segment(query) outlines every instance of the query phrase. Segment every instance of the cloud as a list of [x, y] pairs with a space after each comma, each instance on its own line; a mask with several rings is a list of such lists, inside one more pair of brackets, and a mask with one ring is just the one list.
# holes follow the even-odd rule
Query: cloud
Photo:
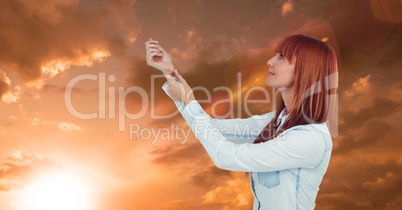
[[56, 127], [65, 132], [72, 131], [81, 131], [84, 129], [78, 125], [71, 122], [60, 122], [45, 120], [40, 117], [41, 116], [37, 116], [33, 118], [32, 117], [31, 125], [33, 126], [46, 125], [52, 127]]
[[248, 179], [242, 178], [238, 178], [236, 179], [228, 180], [223, 184], [208, 192], [204, 196], [204, 203], [216, 204], [220, 204], [222, 210], [237, 209], [252, 209], [252, 195], [249, 184]]
[[61, 122], [57, 123], [58, 128], [62, 130], [63, 131], [81, 131], [82, 129], [81, 127], [73, 123], [69, 122]]
[[184, 2], [180, 1], [173, 1], [170, 5], [169, 3], [168, 11], [167, 9], [169, 15], [168, 16], [172, 21], [173, 24], [179, 24], [184, 22], [184, 20], [191, 20], [196, 21], [203, 16], [202, 9], [203, 11], [203, 5], [201, 2], [193, 1], [188, 1]]
[[[342, 0], [336, 0], [329, 11], [329, 20], [337, 36], [336, 37], [339, 43], [341, 44], [360, 51], [371, 52], [377, 48], [382, 42], [387, 40], [387, 38], [393, 31], [393, 24], [384, 24], [380, 21], [376, 21], [373, 15], [372, 6], [370, 5], [370, 1], [353, 1], [353, 2]], [[360, 13], [355, 13], [356, 9], [359, 9]]]
[[[170, 50], [168, 52], [170, 56], [174, 59], [174, 63], [178, 69], [181, 67], [183, 73], [184, 72], [188, 71], [189, 64], [188, 63], [195, 58], [202, 47], [204, 42], [202, 37], [198, 36], [195, 29], [194, 28], [190, 28], [183, 35], [179, 36], [185, 41], [186, 45], [181, 49], [178, 47], [174, 47]], [[163, 46], [161, 42], [162, 48]]]
[[[340, 92], [339, 117], [340, 115], [339, 124], [340, 137], [334, 144], [336, 151], [341, 153], [353, 151], [369, 147], [385, 139], [393, 133], [399, 133], [396, 126], [394, 118], [402, 115], [401, 109], [402, 101], [398, 96], [402, 91], [398, 86], [399, 82], [394, 82], [389, 78], [389, 84], [383, 84], [382, 78], [384, 75], [376, 72], [358, 78], [353, 82], [349, 84], [345, 82], [340, 84], [345, 91]], [[384, 65], [382, 70], [386, 71], [394, 65], [388, 66]]]
[[6, 104], [15, 103], [20, 97], [22, 91], [21, 90], [21, 86], [16, 86], [12, 91], [11, 89], [11, 85], [12, 85], [11, 81], [4, 71], [0, 71], [0, 99], [6, 103], [8, 103]]
[[250, 188], [249, 184], [248, 179], [242, 178], [235, 178], [227, 180], [220, 180], [220, 185], [206, 192], [200, 197], [199, 201], [188, 201], [178, 200], [172, 201], [165, 203], [161, 209], [199, 209], [214, 210], [212, 209], [231, 210], [252, 209], [253, 201], [253, 197]]
[[13, 121], [18, 121], [16, 120], [28, 122], [30, 126], [36, 127], [39, 126], [45, 126], [57, 128], [64, 132], [75, 131], [83, 131], [84, 129], [80, 126], [72, 122], [65, 121], [61, 121], [45, 119], [43, 118], [42, 114], [41, 114], [37, 112], [31, 112], [26, 109], [20, 104], [18, 104], [18, 108], [17, 108], [16, 112], [12, 113], [14, 114], [18, 113], [17, 117], [13, 115], [9, 115], [9, 119]]
[[225, 170], [220, 169], [213, 165], [211, 166], [207, 166], [208, 164], [203, 165], [203, 167], [200, 167], [197, 172], [192, 175], [191, 178], [191, 183], [195, 185], [196, 186], [201, 187], [205, 189], [209, 189], [222, 185], [222, 180], [227, 180], [233, 178], [233, 176], [232, 172]]
[[282, 6], [282, 16], [286, 16], [289, 12], [293, 11], [293, 3], [292, 1], [289, 1], [285, 2]]
[[72, 65], [83, 66], [91, 65], [95, 61], [100, 61], [110, 55], [123, 55], [129, 44], [135, 40], [135, 35], [140, 29], [132, 10], [133, 2], [128, 0], [113, 1], [105, 0], [96, 2], [98, 7], [85, 8], [86, 1], [67, 0], [45, 1], [28, 1], [18, 0], [16, 1], [0, 1], [0, 21], [3, 22], [0, 43], [0, 62], [6, 66], [7, 73], [14, 73], [25, 81], [31, 82], [40, 79], [43, 74], [53, 76], [67, 69]]
[[400, 202], [396, 199], [402, 195], [397, 186], [402, 181], [401, 170], [401, 166], [393, 161], [389, 161], [384, 163], [374, 163], [366, 159], [366, 157], [362, 158], [357, 155], [349, 155], [348, 157], [344, 156], [334, 157], [331, 161], [330, 167], [320, 188], [320, 191], [317, 200], [319, 209], [346, 209], [350, 208], [355, 209], [383, 209]]
[[9, 91], [9, 87], [8, 85], [5, 81], [1, 80], [0, 81], [0, 98], [4, 95]]
[[[168, 168], [175, 168], [180, 169], [183, 165], [192, 166], [196, 160], [196, 162], [207, 163], [209, 158], [202, 147], [197, 140], [196, 142], [185, 144], [174, 144], [156, 148], [149, 153], [154, 156], [152, 163]], [[177, 166], [177, 163], [180, 163], [181, 166]]]
[[2, 97], [8, 93], [9, 93], [10, 89], [10, 87], [9, 87], [11, 83], [11, 82], [4, 72], [0, 72], [0, 99], [2, 99]]
[[41, 70], [43, 74], [51, 78], [60, 73], [63, 72], [68, 69], [73, 65], [76, 66], [86, 66], [90, 67], [92, 66], [94, 62], [102, 62], [106, 57], [111, 56], [109, 52], [105, 50], [99, 50], [93, 49], [92, 52], [87, 53], [79, 56], [77, 52], [77, 58], [73, 60], [69, 59], [63, 59], [53, 60], [41, 65]]
[[45, 155], [41, 154], [28, 154], [24, 153], [20, 150], [13, 150], [8, 158], [0, 163], [0, 191], [6, 191], [17, 190], [23, 188], [32, 181], [34, 177], [43, 173], [62, 169], [61, 165], [55, 160]]
[[286, 1], [284, 4], [288, 3], [286, 2], [291, 2], [293, 11], [298, 13], [312, 17], [314, 19], [319, 20], [323, 20], [327, 19], [329, 15], [328, 11], [330, 11], [336, 3], [336, 2], [340, 0], [323, 0], [318, 3], [314, 1], [293, 1], [289, 0], [291, 1]]
[[17, 102], [17, 101], [20, 97], [21, 92], [21, 88], [20, 86], [16, 86], [14, 89], [14, 91], [9, 91], [2, 95], [1, 99], [6, 103], [8, 104]]
[[50, 1], [40, 0], [35, 2], [20, 0], [16, 0], [13, 6], [18, 6], [20, 10], [24, 12], [27, 17], [33, 18], [37, 18], [46, 23], [53, 25], [57, 24], [63, 17], [63, 9], [78, 5], [78, 0], [60, 0]]
[[212, 162], [200, 143], [198, 141], [180, 145], [175, 143], [159, 147], [149, 153], [154, 156], [152, 163], [161, 167], [169, 173], [185, 175], [184, 180], [188, 179], [189, 184], [193, 185], [202, 189], [203, 195], [197, 198], [197, 201], [187, 200], [189, 201], [178, 200], [165, 203], [161, 209], [240, 209], [251, 208], [252, 204], [252, 196], [248, 179], [244, 178], [244, 173], [236, 173], [220, 169], [214, 166]]

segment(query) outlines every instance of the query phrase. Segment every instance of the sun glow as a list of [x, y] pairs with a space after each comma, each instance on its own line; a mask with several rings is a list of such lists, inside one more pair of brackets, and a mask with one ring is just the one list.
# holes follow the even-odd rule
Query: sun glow
[[74, 177], [63, 174], [57, 174], [49, 176], [43, 177], [35, 181], [33, 184], [26, 188], [24, 198], [24, 205], [27, 206], [23, 209], [30, 210], [90, 210], [90, 203], [91, 199], [90, 196], [91, 194], [89, 188], [83, 182], [78, 179]]

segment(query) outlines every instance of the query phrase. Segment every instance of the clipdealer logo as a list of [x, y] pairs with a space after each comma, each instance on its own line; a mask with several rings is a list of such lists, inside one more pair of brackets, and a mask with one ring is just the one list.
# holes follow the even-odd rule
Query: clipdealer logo
[[[145, 132], [139, 123], [133, 123], [127, 126], [126, 123], [126, 119], [137, 120], [143, 118], [150, 110], [150, 119], [168, 119], [173, 117], [180, 113], [177, 109], [172, 113], [161, 115], [157, 115], [155, 112], [158, 99], [155, 99], [155, 81], [159, 78], [164, 78], [164, 75], [152, 75], [150, 79], [151, 90], [149, 95], [143, 88], [138, 86], [124, 87], [116, 87], [109, 84], [116, 82], [116, 76], [111, 74], [107, 76], [104, 72], [97, 74], [85, 74], [79, 75], [70, 80], [66, 87], [64, 97], [65, 106], [69, 113], [76, 118], [84, 120], [99, 119], [118, 119], [118, 131], [125, 132], [127, 127], [130, 129], [130, 140], [136, 135], [143, 139], [144, 135], [149, 136], [149, 138], [157, 138], [159, 134], [167, 133], [164, 131], [148, 131], [150, 128]], [[249, 104], [264, 104], [271, 105], [273, 111], [275, 108], [276, 100], [276, 96], [280, 91], [277, 89], [273, 89], [273, 94], [271, 94], [264, 88], [260, 86], [255, 86], [242, 93], [242, 86], [241, 73], [237, 73], [236, 91], [232, 91], [229, 87], [222, 86], [214, 88], [212, 92], [201, 86], [194, 87], [192, 92], [200, 91], [204, 92], [207, 98], [203, 100], [196, 100], [201, 104], [205, 103], [210, 104], [211, 108], [210, 112], [212, 118], [233, 118], [240, 115], [243, 110], [249, 117], [253, 116], [249, 109]], [[84, 113], [74, 107], [72, 100], [73, 90], [76, 85], [80, 82], [87, 80], [97, 82], [98, 88], [98, 110], [91, 113]], [[140, 110], [136, 113], [131, 113], [126, 110], [126, 99], [129, 94], [139, 94], [141, 101]], [[338, 133], [337, 125], [338, 107], [336, 103], [334, 115], [329, 122], [329, 127], [331, 131], [331, 136], [336, 137]], [[220, 104], [229, 104], [229, 110], [224, 116], [217, 114], [216, 107]], [[225, 91], [229, 97], [212, 102], [212, 94], [219, 91]], [[254, 92], [261, 92], [266, 98], [257, 100], [250, 99], [250, 95]], [[180, 131], [185, 137], [189, 136], [188, 131]], [[316, 93], [324, 90], [315, 90]], [[106, 104], [108, 104], [108, 108], [106, 111]], [[162, 91], [159, 86], [158, 91]], [[337, 94], [333, 95], [337, 98]], [[235, 97], [237, 102], [234, 102]], [[173, 136], [168, 137], [173, 139]], [[106, 95], [108, 99], [106, 102]]]
[[[112, 83], [116, 81], [116, 76], [112, 75], [108, 75], [107, 78], [105, 73], [99, 73], [98, 75], [92, 74], [85, 74], [79, 75], [70, 80], [65, 90], [64, 99], [66, 108], [70, 114], [79, 119], [86, 120], [111, 118], [113, 119], [118, 118], [118, 125], [119, 131], [126, 131], [126, 119], [130, 119], [135, 120], [143, 118], [150, 109], [151, 119], [166, 119], [171, 118], [179, 114], [179, 110], [176, 110], [172, 113], [161, 115], [157, 115], [155, 112], [155, 107], [158, 102], [155, 98], [155, 81], [159, 78], [164, 78], [164, 75], [151, 75], [151, 92], [149, 95], [143, 88], [136, 86], [132, 86], [127, 88], [121, 87], [107, 86], [107, 82]], [[234, 92], [228, 87], [222, 86], [214, 88], [212, 93], [206, 88], [201, 86], [193, 87], [193, 92], [200, 91], [205, 93], [207, 99], [197, 101], [200, 103], [211, 104], [211, 108], [212, 116], [221, 118], [234, 117], [235, 114], [240, 115], [243, 107], [247, 115], [252, 116], [252, 114], [249, 109], [249, 104], [259, 104], [263, 103], [267, 104], [271, 104], [270, 94], [264, 87], [253, 87], [246, 91], [244, 95], [244, 100], [242, 100], [242, 93], [239, 91]], [[85, 81], [86, 80], [94, 81], [98, 83], [98, 108], [97, 112], [88, 113], [84, 113], [74, 107], [72, 100], [73, 88], [80, 82]], [[131, 93], [138, 94], [141, 98], [141, 109], [136, 113], [129, 113], [126, 108], [125, 104], [127, 95]], [[218, 91], [225, 91], [229, 94], [229, 99], [223, 99], [212, 102], [212, 94]], [[216, 106], [223, 103], [229, 103], [229, 110], [226, 115], [222, 116], [218, 115], [216, 110]], [[249, 99], [251, 93], [257, 91], [262, 92], [265, 96], [265, 100], [255, 100]], [[238, 73], [237, 78], [237, 89], [241, 90], [241, 73]], [[237, 99], [237, 104], [234, 103], [235, 95]], [[108, 103], [108, 110], [106, 110], [106, 103]], [[237, 112], [234, 111], [235, 106], [237, 106]], [[108, 96], [106, 93], [106, 88], [108, 88]], [[106, 94], [108, 97], [108, 101], [106, 101]], [[158, 91], [162, 91], [159, 87]], [[116, 98], [117, 100], [117, 108], [116, 105]], [[116, 88], [117, 90], [117, 97], [116, 94]], [[117, 117], [116, 114], [116, 108], [117, 110]]]

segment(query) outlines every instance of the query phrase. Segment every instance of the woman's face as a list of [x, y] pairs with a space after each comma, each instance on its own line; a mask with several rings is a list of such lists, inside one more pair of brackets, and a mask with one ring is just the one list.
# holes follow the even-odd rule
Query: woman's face
[[294, 81], [295, 69], [296, 57], [292, 62], [282, 55], [278, 53], [276, 55], [267, 61], [268, 69], [268, 77], [266, 80], [266, 84], [272, 88], [276, 88], [280, 90], [285, 90], [294, 88], [293, 87]]

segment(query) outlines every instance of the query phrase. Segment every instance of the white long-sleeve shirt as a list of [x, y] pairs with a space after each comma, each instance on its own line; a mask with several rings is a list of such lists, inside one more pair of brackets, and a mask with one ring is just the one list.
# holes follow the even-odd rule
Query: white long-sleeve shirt
[[[235, 171], [244, 171], [253, 172], [251, 176], [251, 187], [255, 197], [254, 202], [254, 209], [292, 210], [301, 209], [314, 209], [316, 196], [321, 182], [328, 166], [332, 149], [332, 140], [328, 129], [325, 123], [294, 126], [288, 129], [272, 140], [257, 144], [252, 143], [261, 131], [274, 117], [275, 111], [260, 115], [256, 115], [246, 119], [231, 119], [227, 120], [213, 119], [205, 112], [197, 101], [193, 100], [185, 106], [175, 99], [174, 101], [180, 112], [215, 164], [218, 168]], [[287, 116], [284, 109], [280, 114], [278, 121], [284, 122]], [[169, 96], [167, 88], [168, 83], [164, 83], [163, 88]]]

